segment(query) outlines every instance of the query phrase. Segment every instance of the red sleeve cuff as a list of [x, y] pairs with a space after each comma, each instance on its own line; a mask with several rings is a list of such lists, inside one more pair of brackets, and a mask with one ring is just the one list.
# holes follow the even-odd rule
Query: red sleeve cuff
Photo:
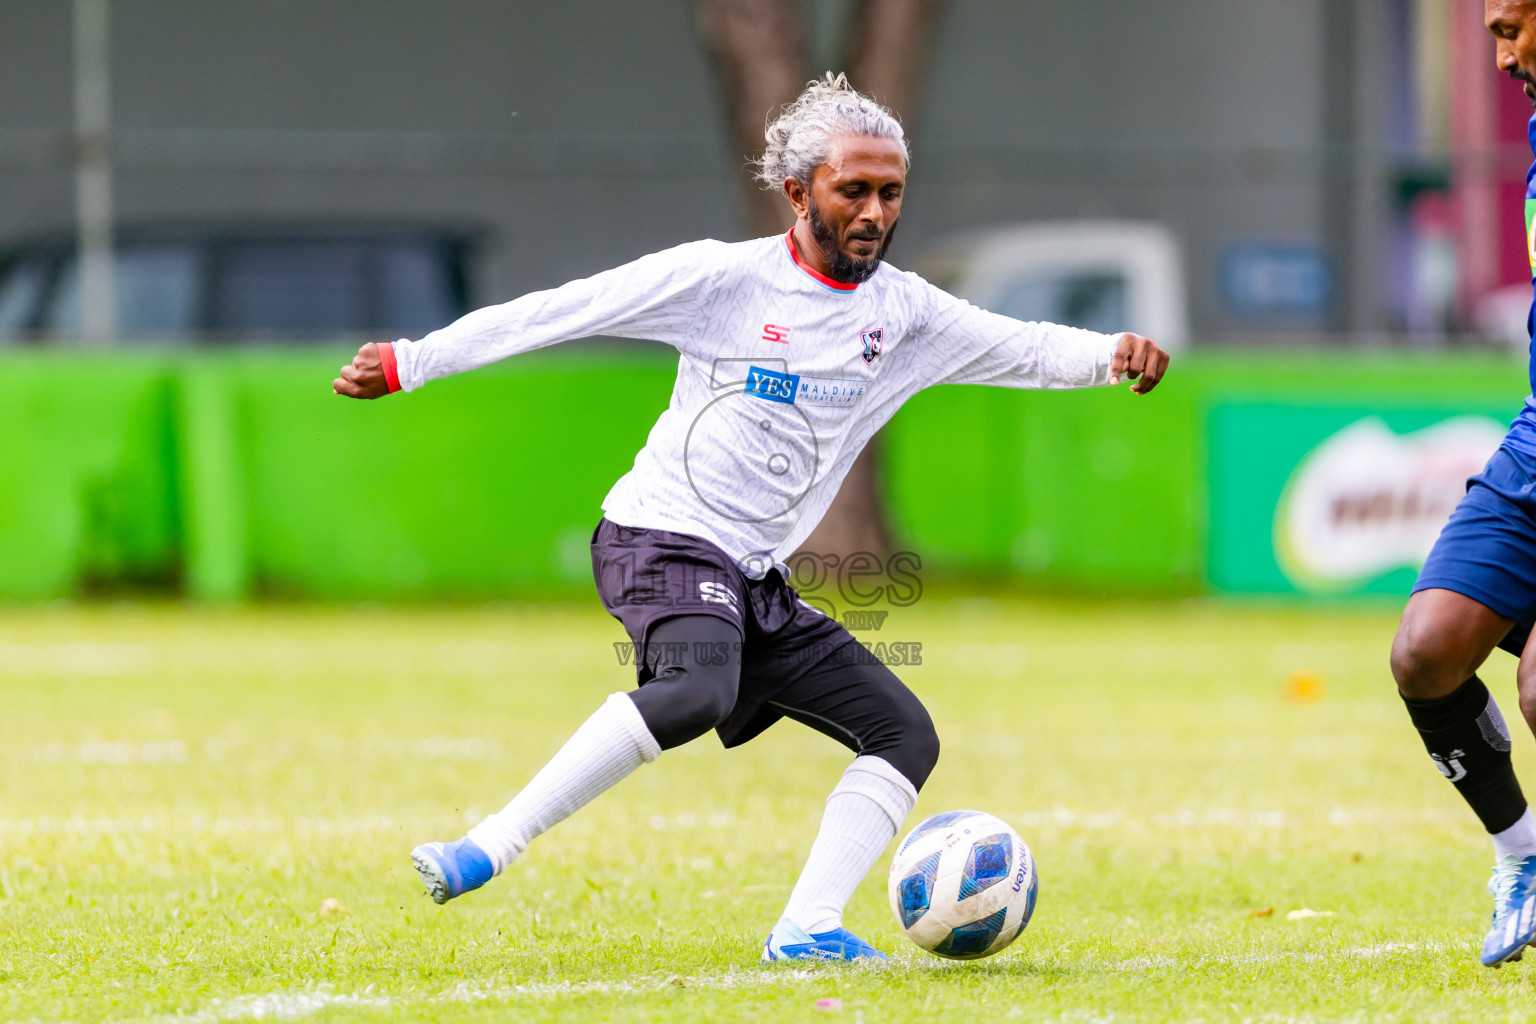
[[380, 360], [389, 393], [394, 393], [401, 390], [397, 362], [392, 343], [379, 343], [377, 347]]

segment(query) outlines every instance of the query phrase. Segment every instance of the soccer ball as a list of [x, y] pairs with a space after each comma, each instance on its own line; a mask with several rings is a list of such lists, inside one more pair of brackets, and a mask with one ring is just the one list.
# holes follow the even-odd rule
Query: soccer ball
[[978, 959], [999, 952], [1015, 940], [1028, 923], [1036, 905], [1038, 878], [1032, 854], [1018, 833], [999, 818], [980, 812], [961, 810], [937, 814], [923, 821], [904, 839], [893, 860], [888, 885], [889, 899], [897, 920], [910, 939], [924, 949], [950, 959]]

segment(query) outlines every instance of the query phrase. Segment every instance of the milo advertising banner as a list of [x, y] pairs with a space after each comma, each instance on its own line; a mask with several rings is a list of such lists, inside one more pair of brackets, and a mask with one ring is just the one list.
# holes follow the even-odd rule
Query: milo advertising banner
[[1244, 593], [1367, 594], [1406, 595], [1435, 540], [1464, 491], [1467, 478], [1479, 471], [1504, 437], [1512, 408], [1389, 408], [1235, 402], [1214, 406], [1208, 419], [1208, 479], [1210, 502], [1208, 569], [1213, 590]]

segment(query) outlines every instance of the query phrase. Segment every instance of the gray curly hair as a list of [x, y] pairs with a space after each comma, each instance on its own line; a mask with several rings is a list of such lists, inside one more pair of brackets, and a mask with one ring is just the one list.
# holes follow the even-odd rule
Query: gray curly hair
[[790, 177], [809, 185], [814, 169], [828, 160], [832, 141], [839, 136], [862, 136], [892, 139], [901, 145], [905, 163], [910, 164], [910, 153], [901, 124], [891, 111], [856, 91], [849, 83], [845, 74], [828, 72], [823, 78], [811, 81], [797, 99], [784, 107], [766, 127], [766, 149], [762, 158], [755, 162], [755, 176], [765, 189], [779, 190]]

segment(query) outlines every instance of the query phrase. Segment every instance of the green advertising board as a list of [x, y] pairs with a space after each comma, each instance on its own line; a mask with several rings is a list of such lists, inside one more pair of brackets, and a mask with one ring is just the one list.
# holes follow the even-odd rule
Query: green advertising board
[[1337, 595], [1406, 595], [1443, 524], [1464, 491], [1466, 478], [1480, 470], [1507, 430], [1507, 402], [1405, 405], [1229, 401], [1216, 403], [1208, 414], [1209, 582], [1214, 590], [1237, 593]]
[[[88, 352], [69, 349], [0, 351], [0, 601], [143, 592], [216, 600], [269, 597], [341, 600], [521, 599], [556, 593], [591, 595], [586, 543], [608, 487], [626, 471], [668, 398], [677, 362], [667, 349], [602, 347], [527, 356], [375, 404], [334, 397], [327, 383], [348, 352], [340, 348]], [[1226, 593], [1316, 596], [1403, 595], [1464, 482], [1494, 447], [1527, 390], [1524, 362], [1499, 352], [1265, 352], [1190, 352], [1152, 396], [1132, 397], [1125, 388], [1043, 393], [977, 386], [933, 388], [913, 398], [879, 435], [877, 471], [894, 543], [920, 557], [925, 575], [979, 574], [1067, 593], [1170, 595]]]

